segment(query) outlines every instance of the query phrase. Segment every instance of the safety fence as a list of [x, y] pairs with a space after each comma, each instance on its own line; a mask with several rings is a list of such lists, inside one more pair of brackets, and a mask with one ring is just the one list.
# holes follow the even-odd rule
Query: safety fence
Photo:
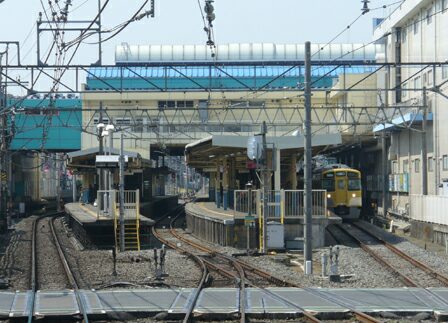
[[[120, 201], [120, 196], [118, 190], [98, 190], [97, 193], [97, 214], [98, 218], [102, 216], [114, 218], [119, 215]], [[139, 216], [140, 200], [139, 190], [124, 190], [124, 215], [126, 219], [138, 219]]]
[[[267, 206], [265, 214], [268, 219], [280, 219], [282, 223], [285, 218], [292, 218], [303, 217], [305, 213], [304, 204], [304, 190], [269, 190], [267, 197]], [[249, 196], [249, 190], [234, 190], [234, 212], [249, 214], [249, 205], [252, 214], [258, 216], [262, 214], [263, 206], [263, 190], [251, 190], [251, 196]], [[312, 217], [325, 217], [327, 214], [327, 205], [326, 190], [312, 190]]]
[[448, 196], [428, 195], [423, 195], [411, 194], [409, 200], [410, 202], [409, 217], [414, 220], [425, 222], [433, 223], [437, 224], [448, 225], [448, 218], [446, 215], [446, 211], [448, 208]]

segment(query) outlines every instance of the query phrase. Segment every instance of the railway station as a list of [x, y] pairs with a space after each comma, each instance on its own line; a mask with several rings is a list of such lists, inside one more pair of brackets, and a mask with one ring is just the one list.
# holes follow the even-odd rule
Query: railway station
[[[295, 322], [299, 321], [324, 322], [350, 321], [369, 322], [448, 322], [448, 221], [445, 215], [448, 204], [448, 158], [447, 131], [443, 125], [448, 116], [448, 0], [362, 0], [357, 3], [272, 1], [198, 0], [198, 5], [176, 0], [115, 3], [105, 0], [62, 0], [27, 4], [6, 0], [0, 2], [3, 27], [0, 49], [0, 321], [89, 322], [123, 321], [136, 322]], [[26, 16], [20, 24], [9, 20], [18, 9]]]

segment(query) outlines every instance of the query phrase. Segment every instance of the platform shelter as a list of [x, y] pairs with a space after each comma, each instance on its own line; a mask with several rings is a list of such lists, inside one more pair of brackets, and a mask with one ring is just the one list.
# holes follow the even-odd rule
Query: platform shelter
[[[304, 218], [304, 192], [300, 188], [297, 178], [298, 162], [303, 156], [304, 137], [299, 136], [267, 137], [268, 157], [267, 163], [272, 175], [267, 183], [269, 190], [267, 210], [263, 210], [261, 182], [257, 174], [257, 162], [248, 159], [247, 152], [248, 136], [220, 136], [206, 138], [188, 145], [185, 151], [187, 164], [210, 178], [208, 201], [189, 205], [186, 209], [187, 213], [187, 225], [192, 232], [200, 237], [215, 243], [243, 248], [249, 246], [256, 247], [260, 244], [255, 237], [259, 237], [262, 230], [262, 214], [266, 215], [267, 224], [280, 225], [283, 237], [278, 246], [289, 246], [300, 247], [297, 241], [303, 236]], [[341, 221], [340, 218], [328, 213], [326, 205], [326, 190], [313, 190], [313, 245], [323, 247], [325, 227], [330, 223]], [[328, 146], [341, 144], [341, 134], [326, 134], [324, 135], [314, 135], [312, 141], [313, 149], [316, 153]], [[246, 229], [249, 220], [254, 222], [251, 238]], [[248, 182], [253, 183], [249, 191], [246, 186]]]

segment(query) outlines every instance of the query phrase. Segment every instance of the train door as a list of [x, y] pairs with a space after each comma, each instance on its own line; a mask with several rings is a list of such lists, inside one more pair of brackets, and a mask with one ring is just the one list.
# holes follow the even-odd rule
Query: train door
[[346, 172], [344, 171], [339, 171], [335, 172], [336, 178], [335, 177], [336, 182], [335, 183], [336, 187], [335, 198], [335, 206], [341, 205], [345, 205], [346, 204], [347, 196], [347, 187]]

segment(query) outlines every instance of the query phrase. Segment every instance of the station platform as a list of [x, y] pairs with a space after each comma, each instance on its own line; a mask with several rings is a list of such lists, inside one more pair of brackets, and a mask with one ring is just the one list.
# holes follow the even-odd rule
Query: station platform
[[[66, 219], [79, 241], [85, 246], [94, 245], [99, 248], [103, 248], [110, 249], [115, 244], [114, 229], [114, 219], [111, 217], [99, 215], [97, 213], [97, 208], [91, 204], [73, 203], [69, 203], [65, 205]], [[145, 245], [145, 242], [149, 243], [149, 236], [150, 228], [154, 225], [155, 221], [147, 217], [140, 214], [139, 216], [140, 224], [140, 237], [142, 241], [142, 245]], [[131, 220], [135, 222], [135, 215], [131, 216], [125, 216], [125, 222]]]
[[[446, 320], [448, 316], [448, 288], [440, 288], [348, 289], [309, 288], [305, 289], [295, 288], [246, 288], [244, 292], [244, 307], [246, 315], [250, 318], [267, 319], [293, 318], [302, 316], [304, 311], [315, 314], [317, 318], [330, 320], [347, 318], [350, 312], [357, 311], [376, 316], [391, 313], [396, 315], [409, 316], [424, 313], [438, 320]], [[96, 291], [92, 290], [81, 290], [77, 292], [89, 318], [108, 319], [124, 314], [144, 316], [153, 316], [159, 313], [166, 313], [166, 319], [181, 319], [192, 306], [193, 299], [197, 296], [198, 290], [194, 288], [164, 288], [160, 289], [128, 289]], [[34, 309], [29, 308], [33, 295], [32, 291], [0, 292], [0, 318], [25, 318], [32, 312], [36, 317], [56, 318], [71, 317], [80, 314], [75, 292], [70, 289], [60, 291], [36, 291]], [[200, 291], [192, 313], [196, 317], [221, 319], [233, 319], [240, 311], [240, 291], [236, 288], [206, 288]]]
[[[193, 234], [201, 239], [224, 246], [230, 246], [243, 249], [247, 249], [247, 224], [245, 220], [247, 213], [239, 212], [229, 209], [218, 208], [215, 202], [193, 202], [187, 204], [185, 208], [186, 215], [187, 229]], [[291, 249], [297, 249], [301, 247], [301, 242], [299, 237], [303, 237], [304, 222], [304, 218], [299, 216], [293, 217], [285, 217], [283, 220], [285, 247], [291, 246]], [[342, 219], [334, 215], [329, 216], [319, 216], [313, 217], [313, 246], [317, 248], [325, 245], [325, 229], [329, 224], [342, 223]], [[254, 249], [258, 247], [258, 234], [259, 220], [257, 214], [254, 214], [254, 222], [250, 228], [250, 234], [249, 241], [250, 247]], [[280, 224], [282, 220], [278, 217], [268, 218], [268, 223]]]

